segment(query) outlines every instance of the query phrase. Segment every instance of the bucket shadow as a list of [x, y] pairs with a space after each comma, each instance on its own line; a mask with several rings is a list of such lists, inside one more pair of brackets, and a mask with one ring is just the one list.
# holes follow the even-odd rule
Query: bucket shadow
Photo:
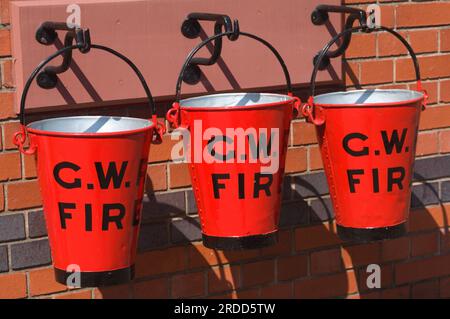
[[[188, 213], [195, 214], [196, 206], [188, 200], [193, 198], [191, 191], [187, 191], [184, 198], [189, 202], [178, 203], [174, 195], [154, 195], [152, 182], [148, 179], [139, 242], [139, 253], [146, 253], [155, 250], [162, 251], [176, 247], [184, 247], [187, 252], [186, 268], [174, 273], [138, 278], [126, 285], [98, 288], [104, 298], [234, 298], [238, 299], [257, 298], [296, 298], [300, 299], [319, 298], [354, 298], [366, 299], [379, 298], [410, 298], [414, 288], [414, 297], [431, 298], [428, 290], [420, 291], [408, 283], [395, 286], [394, 265], [398, 261], [413, 257], [410, 241], [434, 230], [441, 243], [441, 252], [450, 250], [450, 240], [445, 208], [434, 185], [417, 175], [414, 182], [420, 182], [421, 188], [416, 188], [412, 197], [413, 213], [421, 216], [411, 216], [415, 220], [407, 237], [364, 244], [341, 242], [335, 231], [334, 222], [334, 215], [323, 171], [302, 176], [287, 176], [284, 185], [283, 202], [280, 220], [280, 239], [278, 244], [268, 248], [240, 251], [222, 251], [205, 248], [201, 243], [201, 228], [198, 218], [185, 213], [188, 206]], [[279, 271], [267, 282], [251, 282], [251, 264], [255, 264], [257, 271], [265, 272], [264, 264], [275, 258], [279, 261], [285, 258], [291, 258], [294, 267], [298, 257], [309, 258], [309, 265], [303, 270], [299, 269], [289, 270], [297, 276]], [[182, 294], [174, 296], [174, 280], [184, 280], [184, 275], [204, 276], [204, 290], [196, 292], [188, 286], [193, 283], [187, 281]], [[381, 288], [367, 288], [367, 268], [368, 264], [379, 264], [381, 268]], [[444, 233], [437, 229], [441, 226], [436, 222], [436, 204], [443, 216]], [[424, 197], [429, 198], [432, 193], [433, 213], [424, 205], [430, 205], [430, 200], [421, 201]], [[284, 241], [296, 242], [292, 249]], [[171, 221], [166, 220], [171, 217], [181, 217]]]
[[[334, 225], [334, 215], [329, 194], [324, 194], [323, 189], [317, 187], [317, 180], [312, 183], [304, 179], [311, 179], [308, 175], [301, 177], [294, 177], [294, 199], [306, 195], [309, 211], [309, 228], [313, 228], [315, 238], [323, 238], [317, 242], [317, 247], [305, 240], [304, 247], [301, 241], [296, 249], [307, 249], [310, 259], [310, 270], [309, 274], [313, 283], [331, 283], [332, 288], [323, 287], [323, 294], [319, 298], [344, 298], [348, 295], [352, 298], [366, 299], [377, 298], [431, 298], [438, 297], [438, 285], [435, 291], [431, 291], [420, 284], [416, 287], [407, 282], [399, 285], [395, 285], [395, 263], [402, 260], [423, 256], [429, 257], [438, 253], [440, 248], [440, 254], [449, 250], [450, 240], [446, 208], [440, 198], [435, 183], [429, 183], [421, 176], [415, 173], [414, 182], [422, 183], [413, 188], [409, 231], [406, 236], [396, 239], [379, 241], [361, 244], [357, 243], [345, 243], [340, 240], [336, 233]], [[421, 253], [419, 249], [413, 249], [412, 242], [421, 240], [420, 236], [430, 234], [435, 237], [436, 245], [434, 252]], [[378, 264], [381, 268], [381, 288], [369, 288], [367, 279], [372, 272], [366, 267], [371, 264]], [[314, 298], [319, 297], [300, 288], [309, 286], [297, 284], [296, 298]], [[436, 219], [442, 218], [442, 225], [437, 224]], [[324, 241], [331, 244], [322, 246]], [[297, 231], [302, 233], [302, 228]], [[306, 200], [300, 199], [302, 203]]]

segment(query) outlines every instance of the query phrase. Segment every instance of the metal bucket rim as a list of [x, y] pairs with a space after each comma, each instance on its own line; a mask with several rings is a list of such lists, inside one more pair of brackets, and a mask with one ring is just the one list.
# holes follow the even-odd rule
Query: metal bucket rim
[[[403, 105], [416, 103], [424, 99], [424, 93], [419, 91], [403, 89], [364, 89], [360, 90], [342, 91], [321, 94], [314, 97], [314, 104], [318, 106], [326, 108], [327, 107], [387, 107]], [[379, 95], [383, 94], [398, 93], [405, 95], [409, 95], [411, 96], [407, 99], [392, 101], [384, 101], [364, 102], [353, 103], [349, 102], [333, 103], [322, 101], [321, 100], [332, 97], [337, 97], [337, 98], [345, 96], [349, 97], [351, 95], [359, 94], [363, 94], [366, 92], [371, 92]]]
[[[289, 95], [272, 93], [245, 92], [239, 92], [235, 93], [223, 93], [213, 94], [198, 96], [180, 100], [179, 104], [182, 109], [193, 110], [207, 110], [211, 111], [218, 110], [240, 110], [249, 109], [270, 107], [274, 106], [278, 106], [291, 103], [295, 101], [295, 98]], [[248, 104], [250, 105], [223, 105], [217, 106], [199, 105], [185, 105], [187, 103], [204, 99], [210, 99], [223, 97], [236, 96], [241, 97], [246, 95], [257, 95], [261, 97], [269, 97], [274, 98], [279, 100], [277, 101], [263, 102]]]
[[[69, 137], [112, 137], [117, 136], [130, 135], [148, 131], [152, 129], [153, 123], [151, 120], [145, 119], [128, 117], [116, 116], [103, 116], [77, 116], [59, 117], [35, 121], [27, 124], [27, 131], [33, 134], [40, 135], [52, 136]], [[108, 132], [73, 132], [55, 131], [36, 128], [36, 126], [55, 121], [81, 119], [100, 119], [102, 118], [111, 118], [121, 120], [133, 121], [142, 123], [141, 127], [134, 129], [115, 130]]]

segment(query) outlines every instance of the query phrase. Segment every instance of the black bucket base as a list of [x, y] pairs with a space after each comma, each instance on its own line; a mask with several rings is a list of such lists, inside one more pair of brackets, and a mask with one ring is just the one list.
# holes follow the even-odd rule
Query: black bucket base
[[[80, 288], [96, 287], [113, 285], [127, 283], [134, 279], [135, 271], [134, 265], [126, 268], [116, 270], [99, 272], [80, 272]], [[74, 274], [73, 272], [67, 272], [63, 270], [55, 268], [55, 278], [57, 282], [62, 284], [67, 285], [67, 281], [68, 277]], [[73, 280], [70, 281], [72, 284]]]
[[347, 242], [359, 242], [364, 243], [381, 240], [388, 239], [392, 239], [404, 236], [407, 232], [406, 227], [406, 223], [404, 223], [393, 226], [377, 228], [354, 228], [337, 225], [337, 233], [340, 239]]
[[256, 249], [271, 246], [278, 242], [278, 232], [276, 231], [271, 233], [267, 234], [247, 236], [241, 237], [222, 237], [210, 236], [202, 234], [203, 238], [203, 242], [204, 246], [214, 249], [225, 250], [233, 250]]

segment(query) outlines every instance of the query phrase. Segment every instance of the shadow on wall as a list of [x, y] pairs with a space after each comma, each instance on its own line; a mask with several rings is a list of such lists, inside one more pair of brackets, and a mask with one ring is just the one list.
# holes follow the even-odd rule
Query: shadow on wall
[[[422, 281], [428, 278], [425, 270], [423, 279], [416, 280], [423, 271], [418, 265], [410, 262], [395, 264], [396, 261], [408, 260], [419, 255], [432, 256], [450, 249], [446, 208], [439, 198], [439, 186], [437, 182], [425, 182], [425, 177], [415, 173], [415, 183], [420, 183], [413, 187], [410, 233], [405, 237], [366, 244], [343, 244], [335, 233], [334, 216], [324, 173], [317, 172], [308, 175], [286, 176], [283, 195], [284, 199], [280, 221], [281, 231], [278, 245], [264, 249], [241, 251], [218, 251], [206, 248], [200, 243], [201, 233], [192, 191], [184, 191], [154, 195], [150, 179], [147, 185], [147, 198], [144, 203], [139, 245], [140, 254], [136, 263], [137, 277], [133, 284], [99, 288], [102, 298], [177, 298], [196, 297], [219, 298], [343, 298], [349, 295], [353, 298], [409, 298], [413, 292], [414, 297], [429, 297], [438, 293], [439, 287], [432, 289], [426, 284], [411, 288], [410, 281]], [[368, 264], [379, 264], [381, 268], [381, 289], [368, 289], [366, 282], [368, 274], [366, 270]], [[426, 251], [427, 247], [416, 243], [431, 237], [437, 245], [434, 250]], [[420, 208], [432, 204], [432, 208]], [[438, 230], [444, 226], [444, 232]]]

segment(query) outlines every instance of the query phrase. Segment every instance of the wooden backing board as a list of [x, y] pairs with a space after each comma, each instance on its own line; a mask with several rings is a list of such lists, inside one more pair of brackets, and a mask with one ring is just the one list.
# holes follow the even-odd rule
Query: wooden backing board
[[[156, 100], [171, 99], [175, 92], [176, 80], [185, 58], [191, 49], [200, 42], [200, 38], [188, 39], [181, 34], [180, 27], [189, 12], [222, 13], [240, 21], [240, 30], [260, 36], [271, 43], [282, 55], [290, 71], [293, 85], [307, 85], [312, 71], [312, 58], [330, 38], [330, 33], [325, 26], [314, 26], [310, 20], [310, 14], [319, 1], [293, 0], [221, 0], [125, 0], [107, 1], [79, 0], [75, 2], [81, 7], [81, 26], [90, 28], [92, 43], [109, 46], [129, 57], [139, 67], [147, 81]], [[132, 103], [145, 97], [144, 91], [132, 71], [115, 57], [102, 52], [92, 50], [87, 55], [74, 51], [73, 61], [69, 70], [59, 76], [60, 83], [56, 89], [43, 90], [34, 83], [27, 99], [27, 109], [46, 109], [50, 107], [88, 103], [93, 106], [111, 103]], [[242, 37], [234, 42], [224, 39], [221, 58], [214, 66], [202, 67], [205, 76], [198, 85], [183, 84], [183, 93], [202, 93], [209, 91], [241, 90], [259, 88], [263, 91], [286, 85], [281, 68], [271, 52], [253, 40]], [[67, 18], [66, 7], [75, 1], [56, 0], [52, 1], [11, 1], [12, 27], [12, 39], [16, 88], [16, 111], [24, 83], [38, 63], [61, 47], [65, 31], [58, 31], [60, 42], [49, 46], [40, 45], [35, 39], [35, 32], [43, 21], [65, 22]], [[334, 59], [331, 72], [322, 71], [317, 79], [321, 82], [337, 81], [341, 74], [341, 59]], [[213, 35], [213, 22], [201, 22], [206, 35]], [[340, 28], [340, 15], [330, 15], [332, 24], [336, 29]], [[211, 53], [205, 48], [197, 56], [208, 57]], [[57, 58], [51, 65], [61, 64], [62, 58]], [[338, 0], [330, 0], [327, 4], [340, 4]]]

